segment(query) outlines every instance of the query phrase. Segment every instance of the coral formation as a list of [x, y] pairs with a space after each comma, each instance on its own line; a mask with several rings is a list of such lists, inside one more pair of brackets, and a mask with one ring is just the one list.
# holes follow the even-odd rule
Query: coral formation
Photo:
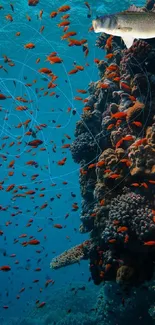
[[[99, 284], [103, 281], [114, 281], [123, 286], [137, 286], [153, 277], [155, 258], [155, 128], [155, 66], [154, 62], [155, 46], [153, 40], [136, 40], [130, 48], [126, 50], [119, 37], [114, 37], [103, 34], [97, 40], [96, 45], [101, 49], [105, 49], [106, 53], [105, 60], [96, 60], [100, 78], [97, 82], [92, 82], [89, 86], [88, 90], [90, 94], [87, 104], [84, 108], [81, 120], [77, 122], [74, 141], [71, 148], [72, 157], [76, 163], [80, 164], [80, 186], [83, 199], [82, 206], [80, 232], [90, 232], [91, 243], [84, 258], [90, 259], [90, 271], [95, 284]], [[71, 257], [62, 263], [61, 255], [56, 260], [56, 265], [65, 266], [77, 260]], [[153, 10], [153, 3], [149, 1], [146, 6], [148, 10]], [[83, 252], [77, 259], [83, 258]]]

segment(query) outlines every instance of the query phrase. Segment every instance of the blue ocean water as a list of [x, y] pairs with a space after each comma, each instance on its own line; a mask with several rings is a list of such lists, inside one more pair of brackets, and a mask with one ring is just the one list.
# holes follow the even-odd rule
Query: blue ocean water
[[[80, 224], [81, 199], [79, 180], [79, 165], [74, 163], [69, 149], [61, 148], [65, 144], [71, 144], [74, 139], [74, 134], [76, 123], [80, 118], [83, 107], [82, 102], [75, 99], [75, 95], [86, 99], [87, 95], [77, 94], [77, 89], [87, 90], [90, 82], [99, 80], [97, 65], [93, 62], [95, 58], [103, 59], [104, 52], [95, 46], [97, 35], [89, 30], [96, 15], [117, 12], [126, 9], [133, 3], [139, 6], [144, 5], [144, 1], [121, 1], [117, 2], [111, 1], [90, 0], [91, 18], [87, 17], [89, 10], [83, 0], [52, 0], [46, 1], [40, 0], [36, 6], [28, 6], [28, 0], [13, 1], [11, 9], [10, 2], [2, 0], [1, 4], [0, 17], [0, 93], [11, 98], [0, 101], [0, 180], [1, 184], [0, 199], [0, 229], [3, 233], [0, 237], [0, 266], [10, 266], [11, 270], [7, 272], [0, 272], [0, 325], [15, 324], [31, 325], [64, 324], [108, 324], [102, 320], [101, 314], [97, 319], [94, 313], [97, 298], [100, 294], [101, 286], [95, 286], [92, 281], [88, 281], [90, 276], [88, 261], [82, 261], [78, 264], [68, 266], [59, 270], [50, 270], [50, 261], [56, 256], [89, 238], [89, 234], [81, 234], [79, 230]], [[63, 28], [56, 26], [62, 22], [61, 17], [69, 12], [70, 30], [77, 32], [76, 39], [87, 39], [89, 54], [85, 57], [82, 47], [68, 46], [68, 40], [62, 40]], [[58, 77], [54, 82], [56, 88], [48, 89], [49, 77], [38, 70], [45, 67], [52, 70], [53, 74]], [[50, 64], [47, 60], [47, 56], [53, 51], [64, 61], [60, 64]], [[56, 11], [63, 5], [68, 5], [72, 8], [67, 12], [60, 13], [54, 18], [50, 18], [50, 13]], [[67, 74], [78, 65], [83, 66], [84, 70], [72, 75]], [[22, 245], [23, 241], [28, 241], [35, 238], [39, 241], [39, 245]], [[43, 143], [37, 147], [28, 145], [30, 141], [34, 141], [39, 138]], [[36, 47], [28, 50], [23, 46], [32, 42]], [[57, 163], [65, 157], [67, 162], [62, 166]], [[45, 284], [47, 280], [54, 280], [46, 288]], [[37, 306], [43, 302], [47, 303], [42, 309]], [[10, 21], [6, 15], [11, 15], [14, 21]], [[73, 208], [75, 203], [79, 206], [75, 212]], [[62, 225], [62, 230], [53, 226]], [[111, 324], [115, 325], [118, 321], [112, 320]], [[33, 194], [24, 194], [32, 190]], [[20, 32], [20, 36], [16, 36], [16, 32]], [[48, 95], [52, 92], [56, 93], [52, 96]], [[25, 98], [27, 102], [23, 102], [21, 98]], [[112, 290], [110, 286], [107, 294]], [[35, 62], [39, 58], [41, 62]], [[13, 185], [11, 191], [9, 185]], [[42, 269], [36, 272], [36, 268]], [[43, 9], [42, 18], [40, 13]], [[21, 106], [27, 107], [22, 110]], [[66, 134], [70, 136], [68, 140]], [[43, 25], [44, 29], [40, 32]], [[13, 167], [8, 166], [12, 163]]]

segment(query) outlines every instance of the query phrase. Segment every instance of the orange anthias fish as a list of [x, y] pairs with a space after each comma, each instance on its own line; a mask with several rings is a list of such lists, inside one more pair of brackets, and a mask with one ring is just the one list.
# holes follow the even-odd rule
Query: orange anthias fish
[[69, 38], [69, 37], [77, 35], [77, 33], [73, 31], [71, 31], [65, 34], [60, 38], [63, 40]]
[[6, 272], [11, 270], [11, 267], [7, 265], [2, 266], [0, 267], [0, 271], [2, 271]]
[[28, 43], [24, 45], [24, 48], [27, 49], [31, 49], [35, 48], [35, 44], [31, 43]]
[[114, 54], [112, 53], [110, 53], [106, 55], [105, 58], [109, 59], [113, 58]]
[[58, 63], [62, 63], [63, 61], [60, 57], [54, 56], [48, 56], [47, 58], [47, 62], [48, 60], [51, 64]]
[[127, 113], [123, 112], [118, 112], [114, 114], [111, 114], [112, 118], [118, 119], [123, 118], [125, 118], [127, 115]]
[[120, 227], [117, 229], [117, 231], [118, 233], [125, 232], [129, 229], [128, 228], [124, 226]]
[[39, 245], [40, 243], [40, 241], [36, 239], [33, 239], [27, 242], [22, 243], [22, 246], [33, 245]]
[[64, 227], [60, 224], [54, 224], [53, 227], [58, 229], [62, 229]]
[[144, 246], [155, 246], [155, 241], [146, 241], [148, 242], [144, 242]]
[[70, 21], [66, 21], [68, 20], [64, 21], [58, 24], [57, 26], [60, 27], [64, 27], [70, 25]]

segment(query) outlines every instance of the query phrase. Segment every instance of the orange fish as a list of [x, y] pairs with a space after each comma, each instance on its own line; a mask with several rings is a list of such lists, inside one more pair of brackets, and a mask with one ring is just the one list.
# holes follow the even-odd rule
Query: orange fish
[[116, 242], [116, 239], [110, 239], [108, 242], [113, 244], [114, 243]]
[[138, 140], [134, 143], [132, 144], [137, 147], [143, 144], [147, 144], [147, 138], [143, 138], [143, 139]]
[[50, 13], [50, 17], [53, 18], [55, 18], [57, 16], [57, 12], [55, 11], [54, 11]]
[[96, 57], [94, 60], [94, 62], [97, 64], [99, 64], [101, 60], [97, 59]]
[[141, 122], [137, 121], [133, 121], [135, 122], [132, 122], [132, 124], [138, 127], [142, 127], [143, 126]]
[[110, 124], [107, 128], [107, 130], [111, 130], [115, 125], [116, 124]]
[[67, 159], [66, 157], [61, 160], [56, 163], [60, 166], [63, 166], [65, 163]]
[[125, 163], [128, 168], [131, 164], [131, 163], [129, 159], [124, 159], [126, 158], [122, 159], [121, 158], [120, 162]]
[[142, 185], [140, 186], [146, 187], [144, 188], [148, 189], [148, 185], [144, 182], [140, 184]]
[[138, 183], [132, 183], [131, 186], [138, 187], [141, 185]]
[[12, 15], [9, 14], [4, 17], [11, 22], [13, 21], [13, 19]]
[[35, 48], [35, 44], [31, 43], [28, 43], [24, 45], [24, 48], [27, 49], [31, 49]]
[[115, 71], [119, 69], [117, 64], [113, 64], [109, 65], [106, 69], [106, 71]]
[[76, 67], [76, 69], [71, 70], [67, 73], [70, 75], [77, 73], [79, 71]]
[[7, 265], [3, 265], [5, 266], [1, 266], [0, 269], [1, 271], [5, 271], [6, 272], [11, 270], [11, 267]]
[[61, 20], [65, 20], [69, 18], [71, 16], [68, 14], [66, 14], [62, 16], [61, 19]]
[[53, 227], [58, 229], [62, 229], [64, 227], [60, 224], [54, 224]]
[[86, 90], [80, 89], [75, 90], [79, 93], [86, 94], [88, 92]]
[[100, 206], [104, 206], [105, 204], [105, 200], [103, 198], [100, 202]]
[[123, 226], [121, 228], [120, 226], [117, 230], [118, 233], [123, 232], [125, 232], [129, 229], [127, 227]]
[[79, 100], [79, 101], [83, 100], [83, 98], [78, 96], [76, 96], [75, 95], [74, 100]]
[[70, 25], [70, 22], [66, 20], [67, 21], [60, 22], [62, 23], [57, 24], [58, 27], [62, 27]]
[[58, 13], [63, 12], [69, 11], [70, 10], [70, 6], [68, 5], [64, 5], [62, 6], [58, 9]]
[[66, 39], [72, 36], [75, 36], [77, 33], [73, 31], [71, 31], [65, 34], [61, 37], [62, 40]]
[[81, 71], [85, 70], [84, 69], [84, 67], [80, 65], [76, 65], [76, 67], [75, 68]]
[[148, 246], [155, 246], [155, 241], [148, 241], [143, 243], [145, 244], [143, 245]]
[[97, 86], [97, 88], [106, 89], [110, 88], [109, 87], [109, 84], [105, 83], [101, 83], [99, 82]]
[[65, 144], [60, 148], [70, 148], [70, 144]]
[[15, 186], [15, 184], [13, 184], [9, 185], [6, 189], [6, 192], [8, 192], [12, 190]]
[[130, 91], [131, 90], [129, 85], [128, 85], [124, 82], [120, 82], [120, 88], [124, 90]]
[[96, 165], [96, 163], [92, 163], [94, 164], [90, 164], [88, 167], [88, 169], [91, 169], [95, 167]]
[[155, 180], [149, 180], [147, 181], [151, 184], [155, 184]]
[[115, 173], [111, 175], [108, 177], [111, 179], [116, 179], [120, 177], [120, 175]]
[[114, 114], [111, 114], [112, 118], [118, 119], [123, 118], [125, 118], [127, 115], [127, 113], [123, 112], [118, 112]]
[[105, 49], [106, 49], [110, 50], [112, 47], [112, 43], [113, 35], [111, 35], [107, 40], [105, 45]]
[[48, 61], [52, 64], [57, 63], [61, 63], [64, 61], [62, 59], [56, 56], [51, 56], [53, 57], [49, 56], [48, 55], [47, 61]]
[[112, 53], [110, 53], [106, 55], [105, 58], [109, 59], [113, 58], [114, 54]]
[[101, 167], [105, 165], [105, 162], [104, 161], [100, 161], [96, 163], [96, 167]]

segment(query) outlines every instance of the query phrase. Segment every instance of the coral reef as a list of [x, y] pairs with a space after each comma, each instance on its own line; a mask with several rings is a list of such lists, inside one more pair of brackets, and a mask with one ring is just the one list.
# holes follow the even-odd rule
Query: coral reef
[[[106, 51], [105, 61], [100, 59], [96, 61], [99, 72], [99, 80], [90, 84], [88, 90], [90, 95], [81, 115], [81, 120], [77, 122], [74, 141], [71, 148], [72, 157], [76, 163], [80, 164], [80, 184], [83, 201], [82, 202], [81, 221], [80, 232], [89, 232], [91, 243], [85, 257], [90, 260], [90, 271], [95, 285], [105, 281], [113, 281], [124, 287], [137, 286], [153, 278], [155, 258], [155, 90], [155, 66], [154, 62], [155, 52], [155, 44], [153, 40], [136, 40], [130, 48], [126, 49], [119, 38], [102, 34], [95, 44]], [[64, 266], [72, 263], [74, 259], [70, 258], [63, 263], [60, 255], [56, 260], [56, 265]], [[148, 1], [145, 9], [154, 10], [154, 1]], [[82, 253], [77, 259], [83, 258]]]

